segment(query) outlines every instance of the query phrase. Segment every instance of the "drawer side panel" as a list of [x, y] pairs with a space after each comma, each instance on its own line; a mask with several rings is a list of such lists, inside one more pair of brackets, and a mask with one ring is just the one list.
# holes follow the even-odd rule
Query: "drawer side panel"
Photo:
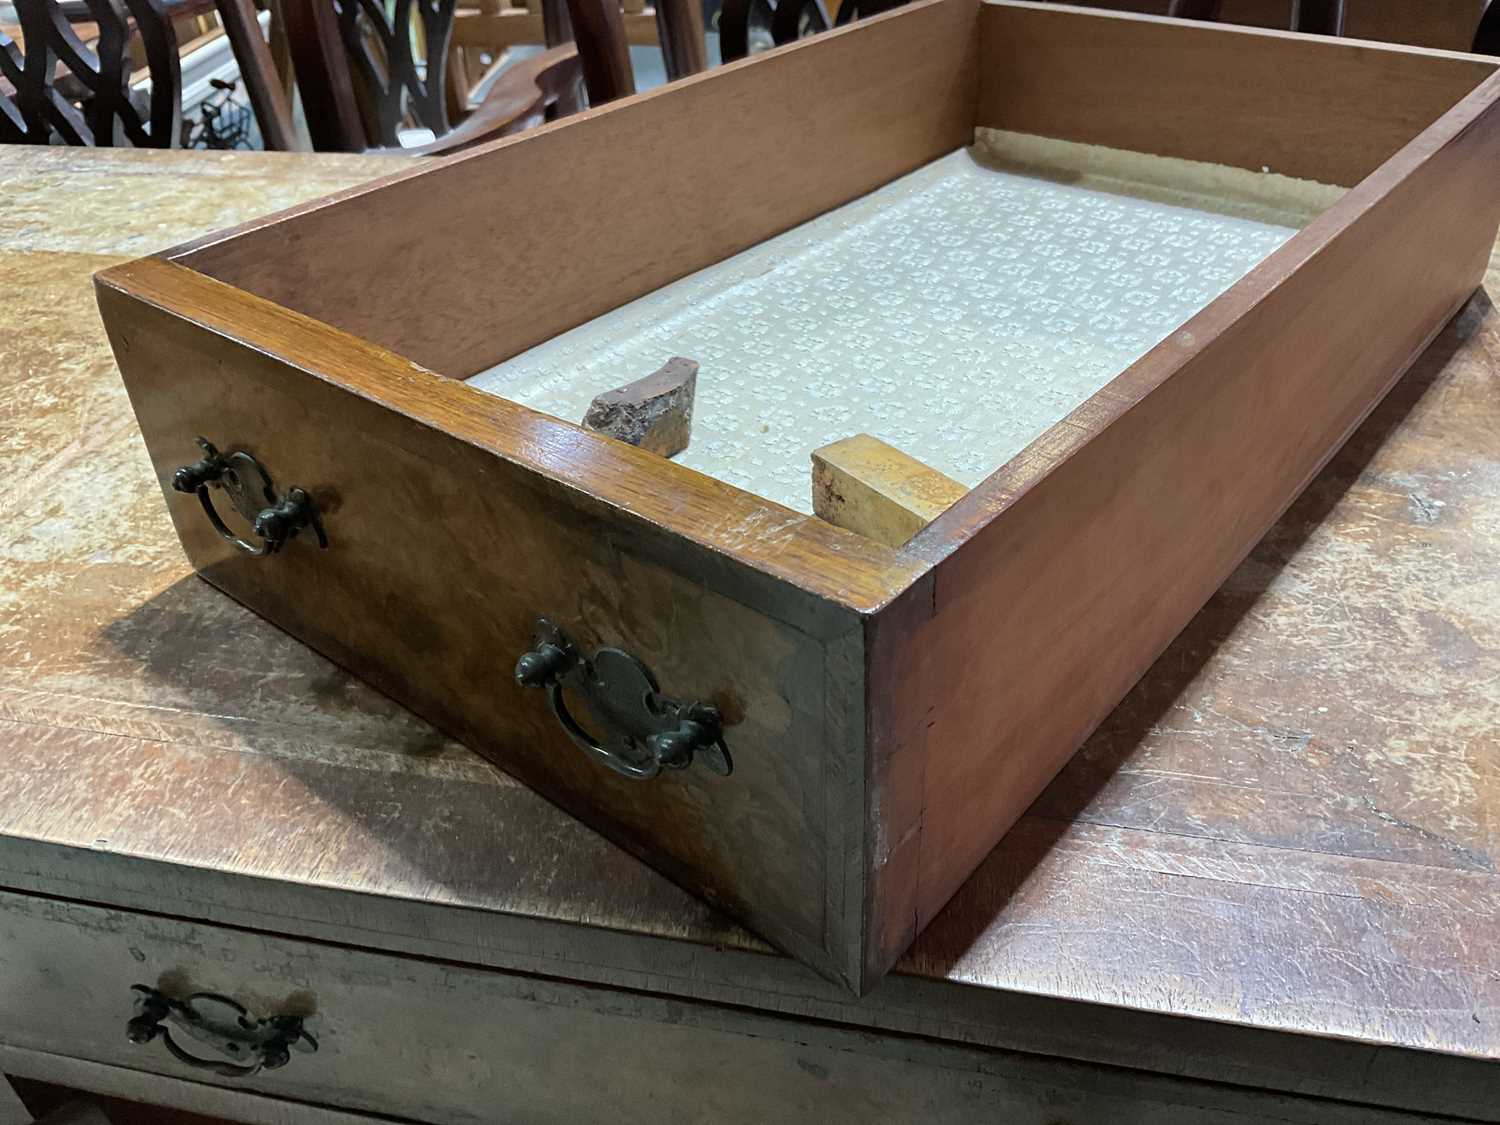
[[[873, 743], [872, 807], [901, 810], [880, 826], [892, 843], [872, 890], [872, 931], [897, 934], [923, 927], [1467, 299], [1484, 275], [1500, 219], [1500, 78], [1492, 78], [1438, 124], [1043, 439], [1059, 462], [1049, 469], [1024, 456], [965, 497], [908, 546], [937, 562], [929, 614], [916, 624], [873, 631], [871, 692], [894, 716]], [[871, 973], [879, 973], [900, 950], [872, 948]], [[920, 786], [921, 800], [900, 791], [900, 784]]]

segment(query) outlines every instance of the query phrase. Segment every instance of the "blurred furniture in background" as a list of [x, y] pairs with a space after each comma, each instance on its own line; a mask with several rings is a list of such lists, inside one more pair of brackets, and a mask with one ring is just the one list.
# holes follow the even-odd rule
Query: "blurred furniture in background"
[[[504, 71], [489, 86], [479, 106], [457, 123], [445, 79], [456, 0], [396, 0], [389, 10], [375, 0], [282, 0], [290, 49], [308, 131], [316, 150], [362, 152], [391, 149], [427, 154], [453, 151], [539, 122], [561, 99], [571, 106], [571, 89], [578, 81], [578, 52], [570, 45], [559, 46]], [[434, 139], [424, 145], [402, 146], [403, 133], [414, 128], [428, 130]]]
[[[581, 71], [589, 105], [634, 93], [640, 84], [641, 50], [659, 47], [667, 81], [705, 70], [710, 61], [700, 0], [348, 0], [259, 0], [196, 0], [13, 0], [19, 25], [8, 37], [0, 27], [0, 142], [166, 147], [191, 143], [181, 109], [186, 87], [182, 60], [216, 37], [226, 36], [264, 148], [286, 150], [308, 147], [293, 122], [293, 72], [297, 74], [313, 147], [333, 151], [364, 151], [410, 143], [413, 129], [431, 133], [420, 152], [448, 151], [578, 109], [585, 101], [576, 79]], [[1500, 5], [1474, 0], [1265, 0], [1076, 0], [1089, 6], [1500, 54]], [[721, 58], [728, 61], [899, 6], [898, 0], [726, 0], [717, 18]], [[535, 54], [577, 40], [577, 57]], [[190, 105], [198, 107], [208, 86], [200, 75]], [[43, 48], [28, 61], [26, 42]]]
[[[637, 92], [638, 82], [631, 50], [657, 45], [661, 52], [662, 73], [668, 82], [708, 69], [708, 54], [700, 0], [658, 0], [652, 8], [642, 8], [639, 0], [555, 0], [539, 0], [543, 41], [549, 46], [575, 39], [590, 105], [598, 105]], [[488, 30], [515, 32], [535, 24], [504, 23], [516, 17], [503, 15], [496, 17], [475, 16], [461, 17], [458, 26], [466, 28], [462, 42], [474, 43]], [[522, 42], [502, 33], [497, 42], [516, 47]], [[520, 8], [509, 10], [522, 15]]]
[[[21, 41], [0, 32], [0, 76], [10, 89], [0, 92], [0, 141], [7, 143], [168, 147], [178, 144], [181, 119], [181, 73], [176, 34], [160, 0], [86, 0], [85, 9], [98, 34], [92, 49], [79, 36], [61, 5], [52, 0], [15, 0]], [[132, 22], [142, 44], [152, 84], [149, 98], [134, 97], [130, 88]]]
[[[18, 24], [16, 36], [0, 35], [0, 141], [8, 143], [60, 143], [74, 145], [173, 147], [183, 142], [183, 57], [218, 34], [227, 36], [266, 148], [297, 148], [289, 99], [279, 80], [251, 0], [13, 0]], [[178, 26], [202, 31], [216, 14], [223, 28], [181, 45]]]
[[[453, 47], [463, 50], [493, 50], [532, 44], [555, 46], [571, 38], [570, 12], [564, 0], [463, 0], [454, 28]], [[668, 78], [672, 80], [705, 69], [706, 60], [703, 47], [704, 25], [700, 0], [673, 0], [648, 6], [645, 0], [616, 0], [626, 44], [637, 46], [660, 46], [666, 58]]]
[[[1329, 0], [1057, 0], [1087, 7], [1295, 30], [1303, 33], [1338, 35], [1454, 50], [1500, 53], [1500, 13], [1492, 3], [1486, 12], [1486, 0]], [[795, 0], [724, 0], [719, 20], [724, 62], [739, 58], [899, 6], [900, 0]], [[1483, 14], [1485, 30], [1475, 34]]]
[[302, 147], [293, 122], [289, 64], [279, 68], [262, 33], [253, 0], [216, 0], [215, 7], [220, 21], [229, 40], [266, 149], [291, 152]]
[[[1212, 18], [1228, 23], [1320, 33], [1462, 51], [1469, 51], [1486, 0], [1205, 0], [1189, 0], [1186, 5], [1177, 0], [1065, 0], [1080, 6], [1159, 15], [1180, 15], [1195, 18]], [[1171, 10], [1180, 6], [1214, 10], [1206, 14]]]
[[1294, 0], [1289, 24], [1293, 30], [1317, 34], [1344, 35], [1346, 0]]
[[[540, 24], [497, 13], [460, 13], [457, 0], [280, 0], [307, 128], [315, 150], [360, 152], [394, 148], [425, 154], [448, 152], [575, 111], [582, 105], [580, 78], [591, 106], [635, 93], [627, 17], [618, 0], [540, 0]], [[706, 49], [698, 0], [660, 0], [652, 11], [669, 80], [706, 69]], [[535, 32], [548, 49], [534, 56], [525, 50], [521, 36]], [[431, 142], [411, 144], [412, 129], [429, 131]]]
[[1500, 55], [1500, 3], [1496, 3], [1491, 0], [1483, 14], [1479, 28], [1476, 33], [1472, 49], [1477, 53]]
[[[184, 125], [184, 59], [207, 53], [238, 68], [230, 73], [245, 87], [263, 147], [282, 151], [306, 147], [293, 120], [293, 73], [313, 148], [328, 151], [364, 152], [397, 146], [425, 153], [450, 151], [578, 109], [583, 103], [598, 105], [636, 90], [629, 47], [638, 38], [659, 46], [667, 80], [707, 69], [708, 62], [700, 0], [662, 0], [650, 9], [640, 0], [592, 0], [535, 0], [537, 11], [493, 5], [458, 18], [458, 0], [263, 0], [263, 15], [252, 0], [15, 0], [17, 25], [8, 36], [0, 26], [0, 142], [171, 147], [224, 139], [212, 134], [214, 113], [239, 114], [240, 135], [217, 147], [248, 147], [249, 113], [223, 96], [197, 120]], [[232, 91], [230, 84], [194, 74], [196, 110], [209, 90]]]
[[820, 0], [723, 0], [718, 23], [723, 61], [727, 62], [753, 54], [899, 7], [904, 0], [835, 0], [832, 9]]
[[[833, 0], [832, 15], [823, 0], [723, 0], [718, 24], [724, 62], [740, 58], [898, 7], [907, 0]], [[1220, 18], [1224, 0], [1124, 0], [1118, 3], [1101, 0], [1092, 3], [1084, 0], [1083, 6], [1114, 8], [1151, 12], [1184, 19], [1215, 20]], [[1329, 0], [1303, 0], [1309, 7], [1325, 5]]]

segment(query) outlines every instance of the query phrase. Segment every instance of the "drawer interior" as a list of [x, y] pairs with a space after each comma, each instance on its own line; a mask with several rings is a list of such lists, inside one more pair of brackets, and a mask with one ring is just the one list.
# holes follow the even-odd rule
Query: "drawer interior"
[[1343, 192], [1304, 180], [980, 128], [974, 142], [819, 217], [619, 308], [467, 379], [469, 384], [571, 422], [581, 420], [595, 395], [683, 355], [699, 362], [692, 440], [676, 461], [795, 510], [812, 513], [809, 467], [813, 450], [858, 433], [870, 434], [973, 488], [1222, 292]]
[[1478, 58], [1007, 0], [926, 0], [886, 16], [787, 48], [188, 247], [174, 260], [397, 353], [443, 376], [577, 424], [594, 396], [649, 374], [675, 354], [701, 363], [691, 445], [678, 462], [789, 508], [810, 511], [809, 452], [829, 442], [869, 432], [970, 488], [1001, 468], [1221, 294], [1483, 80], [1494, 64]]

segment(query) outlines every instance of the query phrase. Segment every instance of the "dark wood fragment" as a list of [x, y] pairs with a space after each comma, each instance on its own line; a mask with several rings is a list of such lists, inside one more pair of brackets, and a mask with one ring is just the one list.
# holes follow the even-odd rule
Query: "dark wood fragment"
[[682, 357], [674, 357], [653, 374], [597, 396], [584, 416], [583, 425], [587, 428], [666, 457], [672, 456], [686, 448], [689, 442], [698, 366], [696, 361]]

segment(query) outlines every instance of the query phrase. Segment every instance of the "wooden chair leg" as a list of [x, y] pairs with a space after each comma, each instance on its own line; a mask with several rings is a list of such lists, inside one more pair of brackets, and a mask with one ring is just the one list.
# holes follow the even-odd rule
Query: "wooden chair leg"
[[541, 11], [543, 22], [544, 44], [549, 48], [573, 41], [575, 37], [567, 0], [541, 0]]
[[727, 63], [747, 56], [749, 52], [749, 23], [755, 0], [723, 0], [719, 15], [720, 56], [722, 61]]
[[[545, 45], [550, 48], [574, 41], [575, 37], [569, 8], [568, 0], [540, 0]], [[581, 80], [570, 83], [557, 100], [551, 112], [554, 117], [563, 117], [578, 111], [585, 105]]]
[[624, 27], [623, 16], [618, 0], [566, 0], [578, 45], [578, 56], [590, 104], [596, 106], [636, 92]]
[[1341, 36], [1344, 30], [1345, 8], [1344, 0], [1294, 0], [1292, 15], [1292, 29], [1300, 32], [1336, 36]]
[[667, 78], [672, 81], [707, 69], [706, 41], [700, 0], [655, 0], [655, 13], [659, 39], [663, 53]]
[[216, 7], [237, 62], [266, 148], [278, 151], [293, 151], [301, 147], [293, 124], [292, 113], [269, 49], [261, 31], [252, 0], [216, 0]]
[[315, 151], [362, 152], [369, 146], [334, 8], [327, 0], [281, 0], [295, 74], [308, 129]]
[[444, 77], [446, 110], [449, 121], [456, 124], [468, 115], [470, 91], [473, 87], [465, 49], [458, 46], [449, 46]]
[[268, 7], [271, 13], [270, 39], [269, 46], [272, 59], [279, 81], [284, 99], [288, 105], [292, 105], [295, 91], [295, 77], [285, 17], [282, 10], [281, 0], [269, 0]]
[[1168, 6], [1167, 15], [1176, 18], [1214, 21], [1219, 18], [1222, 0], [1171, 0]]

